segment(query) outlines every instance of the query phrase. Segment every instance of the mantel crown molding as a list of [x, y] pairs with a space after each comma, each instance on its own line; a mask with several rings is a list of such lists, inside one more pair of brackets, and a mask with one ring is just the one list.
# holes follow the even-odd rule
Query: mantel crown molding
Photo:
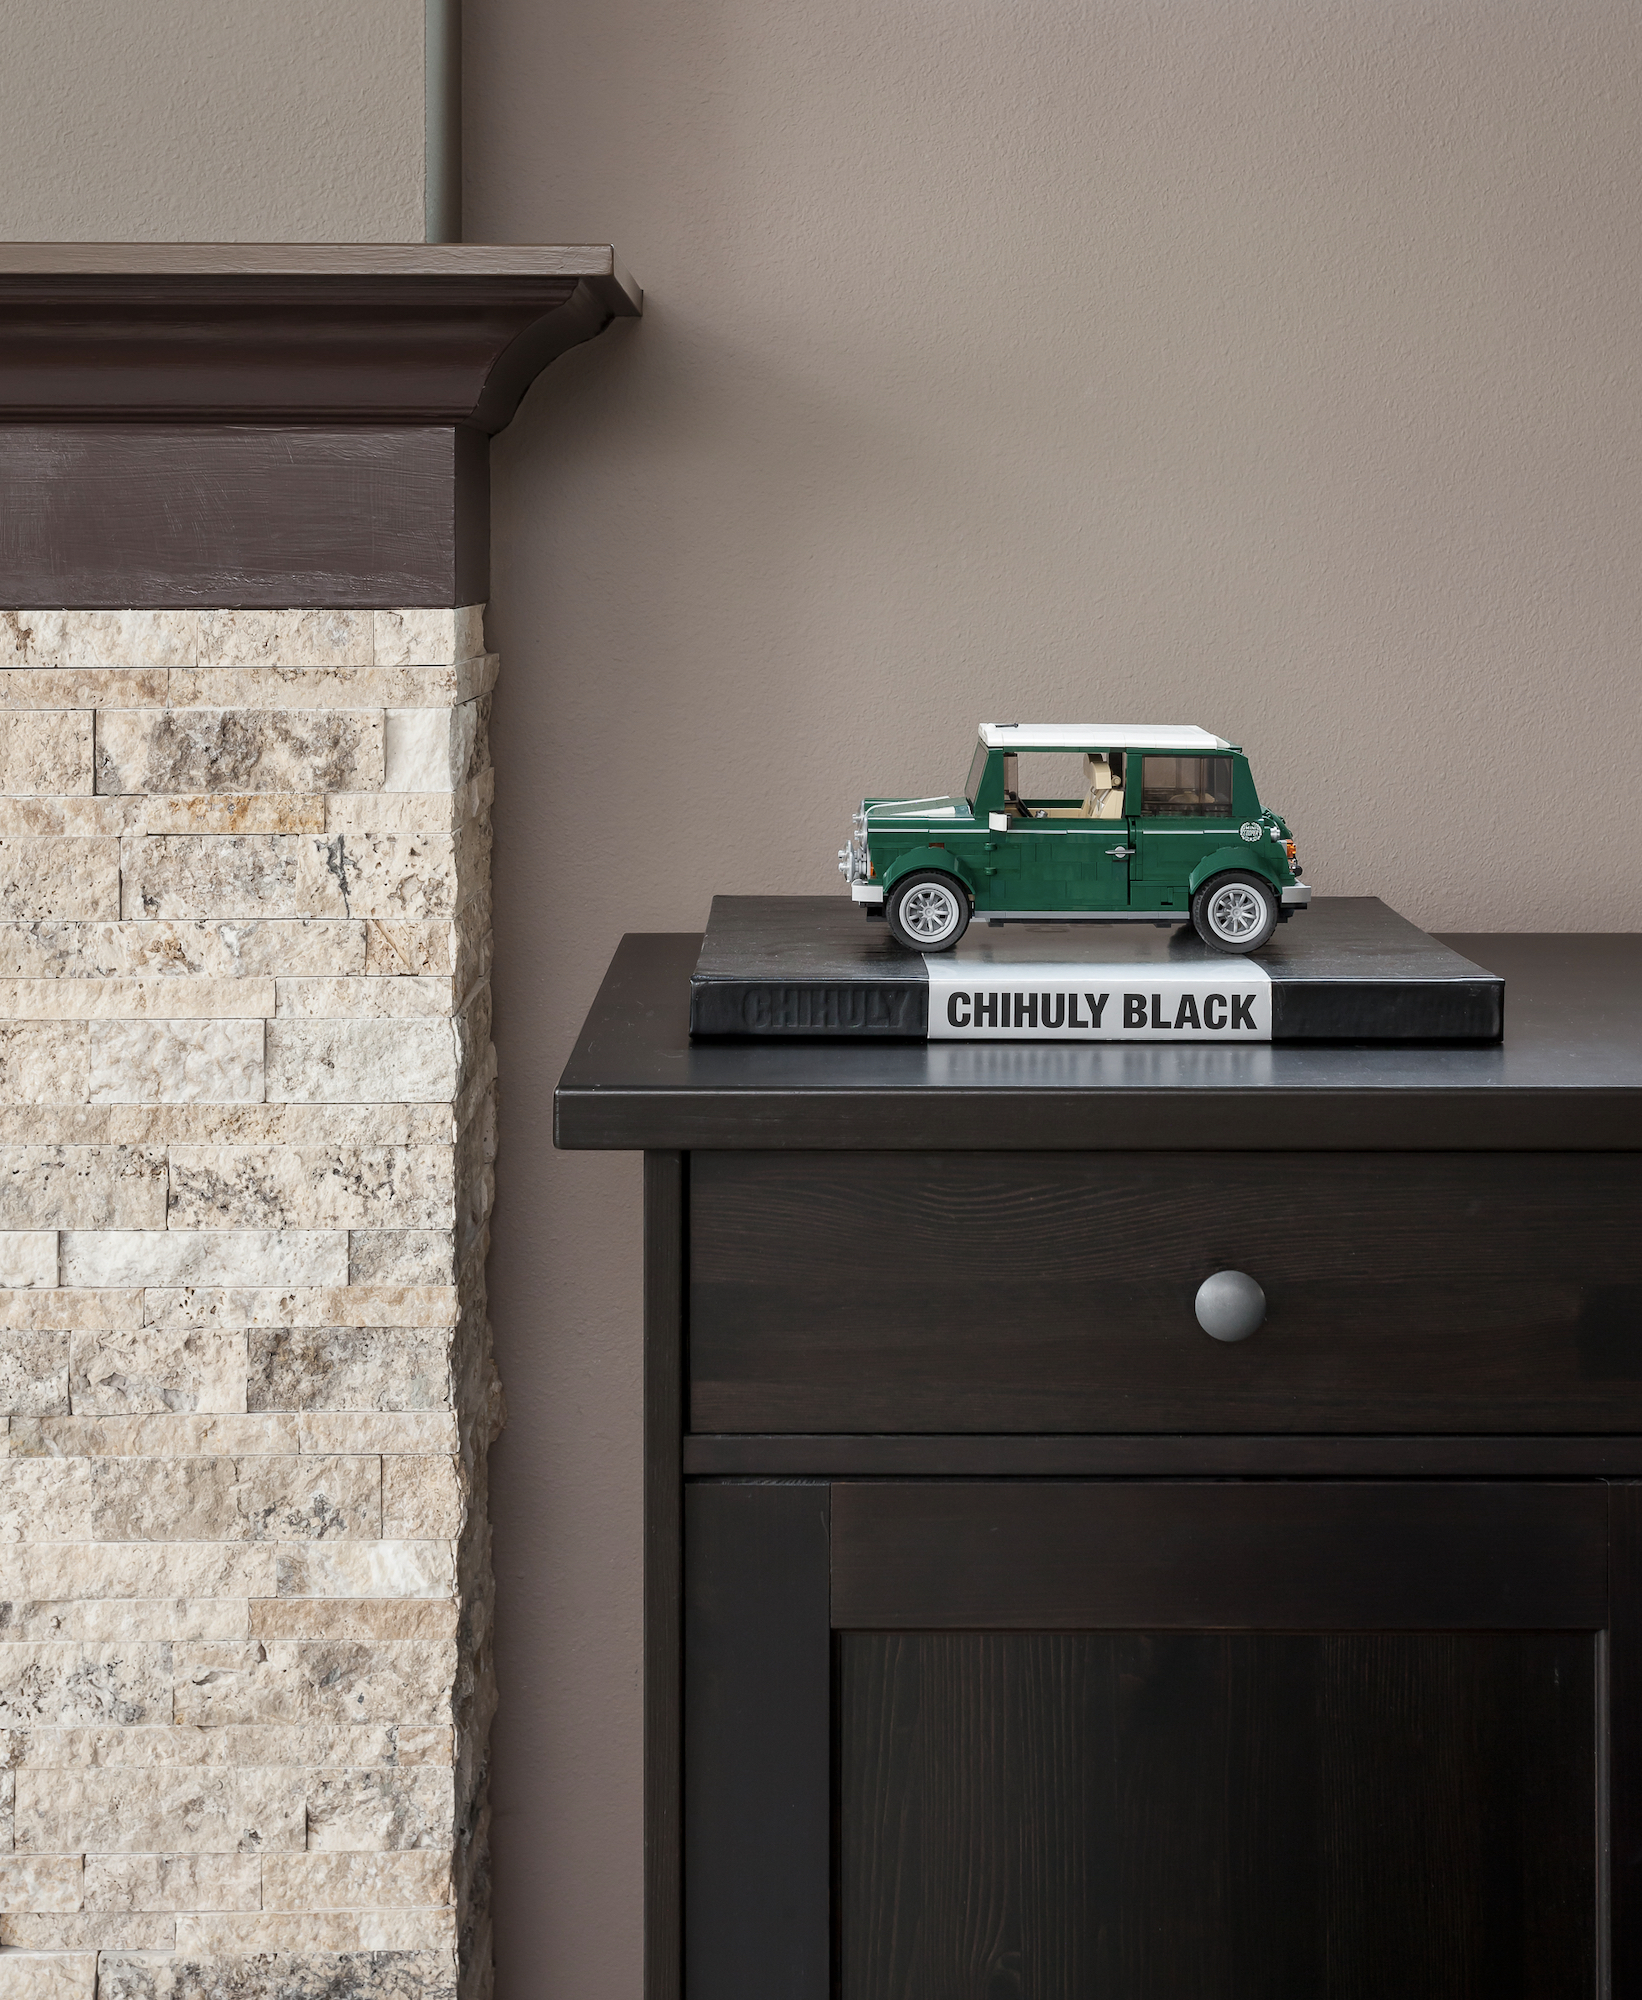
[[643, 297], [609, 246], [0, 244], [0, 423], [456, 425], [491, 435], [506, 425], [535, 376], [567, 348], [593, 337], [615, 318], [639, 316]]

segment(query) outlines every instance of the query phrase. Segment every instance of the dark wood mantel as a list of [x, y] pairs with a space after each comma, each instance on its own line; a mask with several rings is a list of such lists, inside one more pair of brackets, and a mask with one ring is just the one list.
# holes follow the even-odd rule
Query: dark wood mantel
[[535, 376], [566, 349], [641, 311], [641, 295], [608, 246], [0, 245], [0, 607], [389, 605], [477, 603], [488, 591], [488, 438], [507, 424]]

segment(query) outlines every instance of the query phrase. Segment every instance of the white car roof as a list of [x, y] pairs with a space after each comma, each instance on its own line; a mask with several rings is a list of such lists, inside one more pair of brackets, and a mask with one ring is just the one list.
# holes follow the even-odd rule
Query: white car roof
[[989, 748], [1051, 751], [1137, 748], [1164, 751], [1224, 751], [1233, 747], [1227, 740], [1193, 725], [1079, 724], [999, 724], [987, 722], [980, 725], [980, 739]]

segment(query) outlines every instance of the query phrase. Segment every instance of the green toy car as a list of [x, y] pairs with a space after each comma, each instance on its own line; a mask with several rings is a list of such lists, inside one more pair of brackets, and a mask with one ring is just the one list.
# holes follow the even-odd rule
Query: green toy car
[[864, 800], [839, 861], [854, 900], [883, 915], [899, 943], [918, 952], [939, 952], [955, 947], [975, 914], [992, 923], [1045, 920], [1191, 922], [1206, 944], [1229, 954], [1257, 951], [1310, 896], [1287, 824], [1260, 802], [1241, 748], [1194, 726], [985, 724], [962, 793], [939, 798]]

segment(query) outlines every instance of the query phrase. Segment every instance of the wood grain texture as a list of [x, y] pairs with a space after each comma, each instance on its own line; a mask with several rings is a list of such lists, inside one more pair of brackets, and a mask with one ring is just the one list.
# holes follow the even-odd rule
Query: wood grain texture
[[1601, 1629], [1607, 1618], [1607, 1506], [1602, 1486], [1498, 1483], [1036, 1483], [1030, 1482], [837, 1483], [832, 1502], [832, 1620], [837, 1629], [1211, 1629], [1238, 1630]]
[[682, 1443], [685, 1476], [808, 1478], [975, 1477], [1035, 1478], [1098, 1477], [1187, 1478], [1197, 1477], [1642, 1478], [1642, 1437], [1164, 1435], [1092, 1436], [769, 1434], [688, 1434]]
[[680, 2000], [682, 1953], [681, 1870], [682, 1623], [683, 1569], [682, 1481], [679, 1463], [684, 1329], [683, 1260], [686, 1190], [682, 1159], [677, 1154], [647, 1154], [644, 1164], [644, 1985], [645, 2000]]
[[534, 374], [570, 346], [593, 336], [614, 317], [636, 315], [637, 302], [615, 275], [533, 270], [208, 270], [47, 273], [0, 268], [0, 420], [19, 422], [101, 421], [467, 424], [491, 433], [506, 425]]
[[8, 496], [0, 522], [0, 604], [17, 607], [268, 606], [399, 607], [482, 603], [488, 595], [488, 438], [452, 427], [380, 428], [155, 425], [0, 424], [0, 482]]
[[832, 1990], [831, 1907], [832, 1795], [832, 1711], [827, 1488], [823, 1485], [708, 1485], [692, 1485], [686, 1494], [685, 1729], [685, 1994], [692, 2000], [828, 2000]]
[[624, 938], [558, 1085], [555, 1143], [586, 1148], [861, 1149], [1231, 1151], [1498, 1150], [1636, 1151], [1642, 1128], [1642, 934], [1445, 936], [1442, 941], [1507, 980], [1505, 1039], [1500, 1047], [1364, 1047], [1298, 1044], [1257, 1050], [1204, 1047], [772, 1043], [690, 1043], [688, 982], [701, 945], [699, 933]]
[[1624, 1482], [1608, 1487], [1610, 1527], [1609, 1554], [1610, 1600], [1606, 1678], [1609, 1697], [1607, 1744], [1608, 1903], [1612, 1993], [1619, 2000], [1642, 1993], [1642, 1483]]
[[1595, 1988], [1594, 1643], [1587, 1634], [852, 1634], [840, 1641], [840, 1989], [845, 2000], [1014, 2000], [1014, 1996], [1192, 1996], [1196, 2000], [1324, 1993], [1337, 2000], [1587, 1997]]
[[[692, 1155], [690, 1428], [703, 1431], [1423, 1431], [1642, 1431], [1642, 1293], [1630, 1241], [1642, 1202], [1642, 1155], [1020, 1154], [709, 1152]], [[1250, 1340], [1230, 1346], [1208, 1339], [1194, 1317], [1197, 1285], [1227, 1267], [1252, 1274], [1267, 1293], [1267, 1321]]]

